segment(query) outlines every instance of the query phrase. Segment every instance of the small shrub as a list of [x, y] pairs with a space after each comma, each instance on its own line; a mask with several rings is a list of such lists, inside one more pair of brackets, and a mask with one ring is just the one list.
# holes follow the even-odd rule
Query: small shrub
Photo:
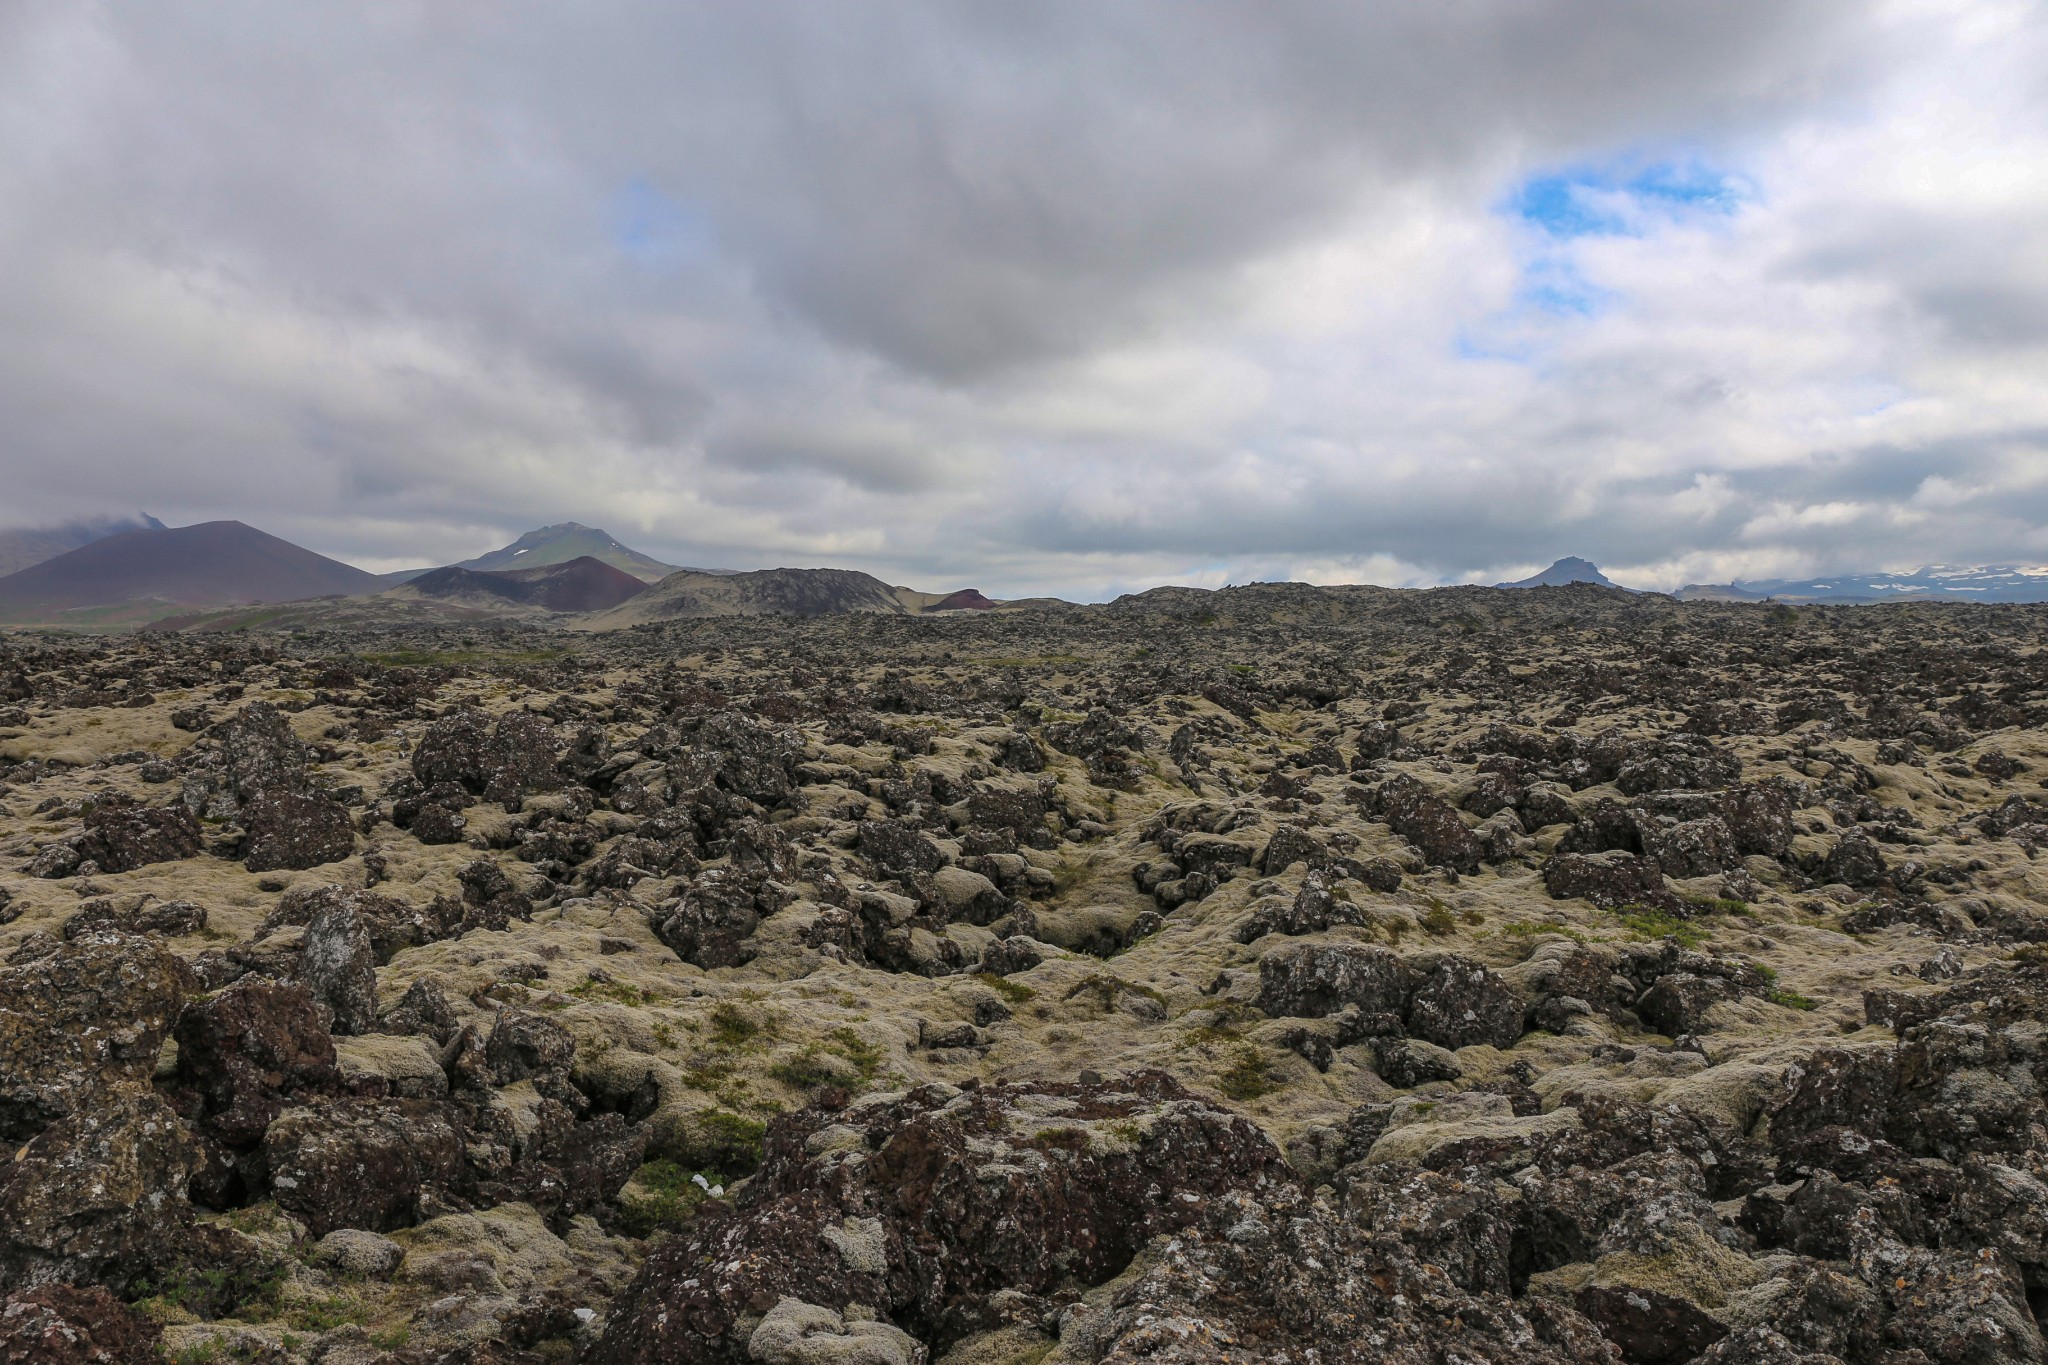
[[632, 1006], [653, 1005], [661, 1003], [663, 996], [626, 983], [608, 982], [587, 979], [568, 990], [568, 994], [584, 999], [602, 999]]
[[1106, 1013], [1114, 1007], [1117, 996], [1126, 991], [1145, 997], [1162, 1006], [1168, 1004], [1165, 995], [1152, 986], [1131, 982], [1107, 973], [1096, 973], [1082, 980], [1065, 993], [1065, 999], [1072, 1000], [1085, 994], [1094, 997], [1099, 1008]]
[[885, 1059], [884, 1048], [865, 1039], [851, 1027], [842, 1025], [831, 1030], [827, 1037], [827, 1048], [852, 1065], [862, 1081], [871, 1081], [878, 1074]]
[[767, 1074], [773, 1079], [800, 1089], [812, 1089], [839, 1082], [844, 1078], [839, 1068], [813, 1045], [770, 1066]]
[[1219, 1086], [1228, 1098], [1241, 1102], [1255, 1099], [1280, 1089], [1283, 1083], [1274, 1074], [1270, 1063], [1251, 1044], [1243, 1044], [1238, 1047], [1230, 1065], [1219, 1077]]
[[742, 1175], [751, 1173], [760, 1164], [766, 1129], [764, 1121], [721, 1110], [712, 1110], [698, 1117], [697, 1124], [705, 1152], [714, 1168], [723, 1174]]
[[689, 1171], [674, 1161], [663, 1158], [648, 1162], [641, 1167], [621, 1193], [619, 1202], [623, 1226], [631, 1235], [643, 1238], [688, 1216], [710, 1193], [704, 1186], [722, 1188], [724, 1181], [716, 1172]]
[[686, 1085], [692, 1088], [716, 1093], [731, 1078], [736, 1068], [732, 1061], [721, 1058], [708, 1058], [700, 1056], [692, 1059], [690, 1064], [682, 1069], [682, 1076]]
[[763, 1025], [729, 1002], [720, 1002], [710, 1011], [709, 1018], [713, 1040], [721, 1045], [734, 1048], [741, 1047], [766, 1031]]
[[1182, 1037], [1185, 1046], [1208, 1048], [1240, 1040], [1241, 1035], [1226, 1023], [1221, 1024], [1192, 1026], [1184, 1030]]

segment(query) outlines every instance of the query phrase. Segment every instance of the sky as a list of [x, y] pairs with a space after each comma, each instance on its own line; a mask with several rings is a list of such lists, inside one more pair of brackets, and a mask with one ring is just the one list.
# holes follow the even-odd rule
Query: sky
[[1500, 581], [1577, 554], [1636, 587], [1953, 563], [2048, 563], [2048, 5], [1940, 0], [1384, 0], [925, 0], [707, 0], [211, 0], [207, 5], [0, 0], [0, 525], [145, 509], [173, 524], [230, 516], [376, 571], [452, 561], [571, 518], [674, 562], [736, 568], [832, 564], [923, 587], [1094, 599], [1162, 583]]

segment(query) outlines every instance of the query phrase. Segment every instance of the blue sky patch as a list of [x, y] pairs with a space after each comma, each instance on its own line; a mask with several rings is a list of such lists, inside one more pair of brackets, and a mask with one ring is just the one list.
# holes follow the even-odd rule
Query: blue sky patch
[[1531, 261], [1524, 267], [1522, 283], [1516, 294], [1517, 304], [1555, 317], [1590, 318], [1605, 312], [1619, 300], [1616, 293], [1587, 281], [1570, 260], [1546, 255]]
[[1509, 198], [1504, 211], [1553, 237], [1561, 239], [1597, 235], [1643, 235], [1653, 221], [1731, 215], [1754, 197], [1753, 187], [1738, 177], [1694, 159], [1647, 162], [1632, 161], [1605, 165], [1584, 165], [1528, 178]]
[[645, 179], [635, 178], [621, 187], [611, 199], [611, 231], [613, 242], [624, 254], [644, 263], [658, 264], [707, 245], [709, 231], [701, 216]]
[[1730, 218], [1758, 197], [1754, 183], [1695, 156], [1657, 157], [1630, 155], [1599, 162], [1586, 162], [1527, 177], [1499, 202], [1495, 212], [1527, 229], [1516, 236], [1521, 275], [1509, 307], [1460, 334], [1453, 349], [1462, 359], [1538, 363], [1542, 348], [1538, 339], [1548, 327], [1597, 318], [1627, 304], [1623, 295], [1588, 278], [1581, 266], [1580, 241], [1605, 237], [1649, 238], [1668, 226]]

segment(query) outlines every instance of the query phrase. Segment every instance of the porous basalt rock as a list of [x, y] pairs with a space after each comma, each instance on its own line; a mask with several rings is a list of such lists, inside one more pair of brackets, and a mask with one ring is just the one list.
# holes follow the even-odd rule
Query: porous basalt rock
[[186, 1192], [198, 1158], [195, 1144], [172, 1108], [152, 1092], [119, 1091], [47, 1127], [0, 1165], [0, 1290], [15, 1290], [50, 1281], [104, 1282], [120, 1290], [143, 1284], [182, 1253], [180, 1240], [193, 1215]]
[[160, 1358], [161, 1326], [124, 1305], [104, 1288], [54, 1282], [29, 1289], [0, 1300], [0, 1365], [154, 1365]]
[[291, 1098], [333, 1092], [340, 1080], [332, 1038], [305, 986], [249, 975], [207, 998], [187, 1004], [176, 1023], [177, 1081], [196, 1094], [200, 1106], [196, 1115], [209, 1133], [233, 1147], [255, 1145]]
[[75, 1113], [91, 1111], [110, 1097], [147, 1086], [192, 978], [180, 962], [152, 940], [109, 933], [88, 933], [28, 961], [0, 968], [0, 1141], [18, 1142]]
[[[1156, 1072], [1093, 1085], [926, 1087], [896, 1099], [841, 1112], [809, 1111], [774, 1122], [765, 1161], [736, 1205], [701, 1216], [657, 1251], [611, 1317], [594, 1359], [607, 1365], [675, 1358], [744, 1362], [748, 1346], [740, 1329], [752, 1302], [767, 1308], [785, 1296], [836, 1310], [857, 1302], [885, 1312], [925, 1340], [950, 1341], [1000, 1321], [993, 1297], [1007, 1291], [1040, 1295], [1071, 1277], [1092, 1284], [1120, 1271], [1155, 1232], [1188, 1225], [1218, 1194], [1282, 1179], [1280, 1153], [1252, 1125], [1210, 1106]], [[879, 1219], [878, 1255], [851, 1260], [824, 1233], [850, 1219]]]

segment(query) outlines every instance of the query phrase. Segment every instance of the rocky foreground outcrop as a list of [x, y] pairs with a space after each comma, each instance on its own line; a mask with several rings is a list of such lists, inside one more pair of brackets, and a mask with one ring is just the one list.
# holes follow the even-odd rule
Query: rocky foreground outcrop
[[2048, 610], [1779, 611], [1572, 589], [1414, 594], [1267, 585], [1212, 595], [1170, 589], [1104, 607], [961, 620], [687, 621], [574, 640], [554, 635], [0, 640], [0, 1361], [476, 1365], [1523, 1362], [1887, 1365], [2048, 1360], [2048, 1091]]

